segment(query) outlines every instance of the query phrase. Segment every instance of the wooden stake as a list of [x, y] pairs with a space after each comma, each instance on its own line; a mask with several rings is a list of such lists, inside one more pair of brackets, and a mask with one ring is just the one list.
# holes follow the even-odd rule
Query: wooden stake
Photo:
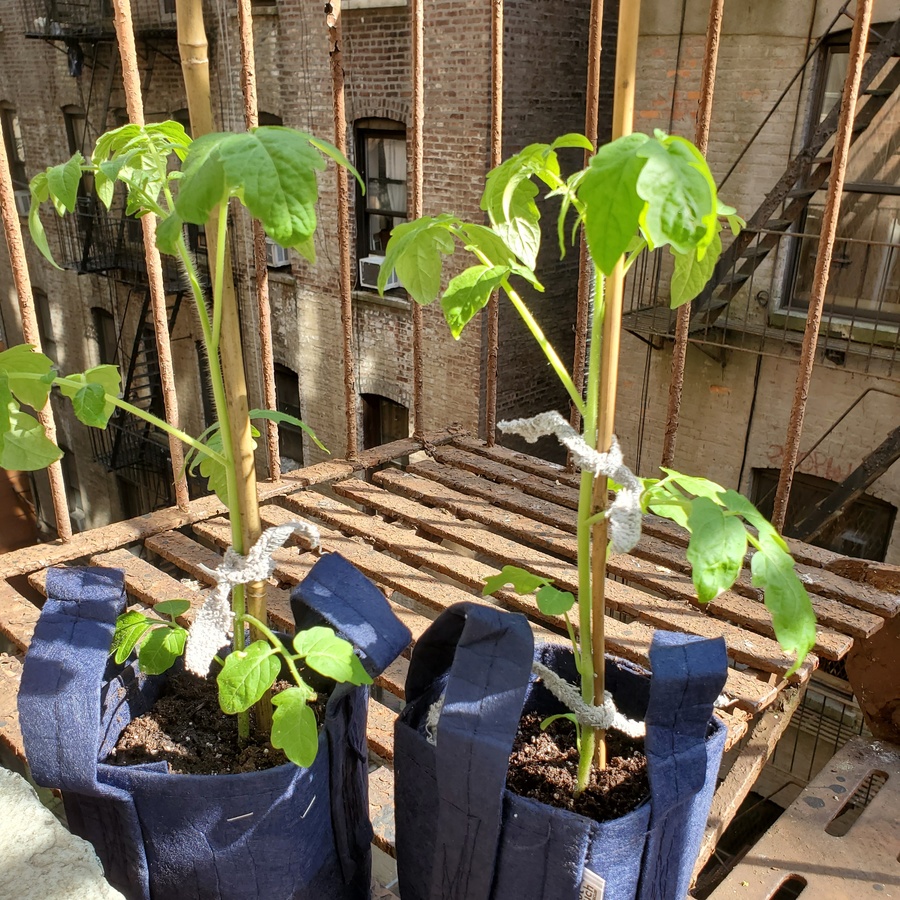
[[[597, 450], [606, 453], [611, 445], [614, 426], [624, 282], [624, 264], [621, 259], [606, 282], [601, 365]], [[613, 140], [632, 132], [640, 8], [639, 0], [620, 4], [617, 49], [612, 136]], [[607, 519], [603, 519], [593, 530], [591, 559], [592, 567], [592, 626], [591, 631], [595, 676], [595, 702], [602, 703], [605, 686], [605, 638], [604, 629], [606, 560], [608, 537]], [[608, 501], [608, 479], [600, 476], [594, 482], [594, 506], [596, 510], [606, 509]], [[595, 762], [600, 769], [606, 766], [605, 732], [598, 732]]]

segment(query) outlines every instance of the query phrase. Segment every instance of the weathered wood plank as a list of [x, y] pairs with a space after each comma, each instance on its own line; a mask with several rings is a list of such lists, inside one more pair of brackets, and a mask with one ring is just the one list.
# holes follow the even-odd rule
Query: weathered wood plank
[[[488, 507], [482, 511], [484, 524], [494, 526], [489, 530], [461, 520], [442, 508], [429, 508], [402, 496], [397, 496], [369, 483], [352, 480], [334, 485], [333, 490], [341, 496], [413, 525], [436, 536], [453, 541], [501, 563], [513, 559], [538, 574], [555, 579], [570, 575], [568, 567], [557, 572], [559, 561], [545, 553], [521, 545], [531, 543], [532, 530], [524, 517], [505, 514]], [[627, 583], [647, 587], [663, 596], [688, 602], [714, 615], [768, 637], [775, 637], [771, 616], [761, 602], [744, 598], [731, 592], [724, 593], [707, 605], [699, 604], [691, 579], [678, 576], [669, 570], [660, 575], [658, 565], [648, 565], [625, 555], [616, 555], [607, 562], [609, 575], [624, 579]], [[852, 646], [852, 638], [819, 628], [814, 652], [831, 659], [840, 659]], [[577, 558], [576, 538], [557, 531], [554, 550], [572, 560]], [[860, 636], [867, 636], [882, 626], [882, 619], [870, 616], [868, 632], [852, 620], [846, 624]], [[439, 503], [450, 489], [442, 488], [430, 493], [434, 502]], [[650, 556], [668, 563], [670, 555], [657, 551]], [[686, 560], [677, 560], [685, 571], [691, 569]], [[398, 484], [397, 476], [392, 476], [383, 483]], [[515, 541], [503, 537], [495, 532], [513, 534]], [[840, 612], [849, 617], [851, 612], [840, 606]], [[643, 542], [662, 543], [648, 537]], [[544, 526], [542, 533], [545, 537], [550, 526]]]
[[29, 646], [40, 612], [37, 606], [17, 591], [6, 580], [0, 580], [0, 634], [12, 643], [15, 647], [24, 652]]
[[0, 747], [3, 751], [1, 755], [8, 756], [8, 762], [16, 764], [17, 768], [25, 765], [24, 746], [18, 717], [17, 697], [21, 676], [23, 657], [18, 655], [0, 654]]

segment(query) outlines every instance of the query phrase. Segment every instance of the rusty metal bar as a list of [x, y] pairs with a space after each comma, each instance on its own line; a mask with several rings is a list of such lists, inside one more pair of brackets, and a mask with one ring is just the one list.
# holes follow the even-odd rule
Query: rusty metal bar
[[[156, 215], [149, 214], [141, 218], [146, 266], [158, 356], [166, 421], [175, 428], [180, 428], [180, 422], [168, 326], [164, 283], [159, 251], [156, 246]], [[132, 123], [143, 126], [144, 114], [131, 11], [130, 0], [114, 0], [115, 26], [123, 73], [124, 92], [129, 119]], [[186, 509], [190, 499], [184, 469], [184, 456], [182, 442], [170, 434], [168, 438], [177, 505], [182, 510]]]
[[[410, 171], [411, 175], [411, 190], [409, 200], [409, 220], [419, 219], [423, 211], [424, 123], [424, 0], [411, 0], [412, 115], [412, 130]], [[423, 344], [424, 319], [422, 307], [413, 301], [412, 306], [413, 345], [413, 376], [414, 436], [420, 439], [424, 431], [424, 389]]]
[[[582, 231], [579, 248], [579, 275], [578, 279], [575, 345], [572, 374], [575, 387], [579, 395], [583, 395], [592, 286], [594, 271], [586, 240]], [[585, 134], [596, 151], [598, 142], [600, 74], [602, 47], [603, 0], [592, 0], [590, 14], [585, 120]], [[570, 422], [577, 431], [581, 431], [581, 416], [576, 407], [570, 404]], [[591, 152], [585, 151], [583, 160], [586, 167], [591, 156]]]
[[[256, 277], [256, 292], [264, 402], [266, 408], [274, 410], [277, 404], [275, 384], [268, 274], [265, 233], [260, 221], [253, 219], [254, 268]], [[245, 124], [248, 130], [259, 125], [251, 4], [250, 0], [238, 0], [241, 61], [241, 84], [244, 103]], [[281, 472], [278, 427], [276, 422], [266, 419], [265, 426], [268, 473], [270, 480], [277, 481], [281, 479]]]
[[[683, 391], [686, 354], [691, 312], [691, 305], [688, 301], [678, 309], [677, 314], [665, 433], [661, 465], [670, 468], [674, 462], [676, 442]], [[695, 144], [704, 156], [707, 149], [712, 110], [719, 47], [724, 7], [724, 0], [711, 0], [707, 27], [705, 51], [701, 79], [701, 88], [695, 135]]]
[[[492, 0], [492, 97], [490, 165], [492, 169], [500, 165], [502, 158], [503, 82], [503, 0]], [[499, 346], [499, 294], [495, 292], [488, 303], [487, 314], [487, 363], [485, 401], [485, 436], [488, 446], [494, 446], [496, 438], [498, 362]]]
[[874, 0], [859, 0], [850, 41], [847, 74], [843, 90], [838, 128], [835, 138], [832, 167], [828, 184], [808, 313], [794, 395], [785, 444], [785, 451], [774, 503], [772, 523], [781, 531], [784, 527], [791, 488], [798, 455], [811, 378], [840, 211], [840, 205], [852, 137], [854, 120]]
[[[346, 411], [346, 454], [348, 459], [356, 459], [358, 452], [357, 402], [353, 331], [353, 315], [351, 289], [350, 227], [348, 174], [342, 166], [336, 166], [341, 313], [345, 403]], [[342, 57], [341, 11], [340, 0], [326, 6], [326, 22], [329, 33], [333, 102], [334, 144], [346, 157], [347, 149], [344, 76]]]
[[[41, 342], [19, 218], [16, 210], [14, 193], [5, 141], [0, 134], [0, 210], [22, 322], [23, 337], [26, 343], [32, 344], [37, 352], [41, 352]], [[47, 468], [57, 533], [63, 541], [69, 541], [73, 536], [61, 464], [57, 460]], [[56, 429], [51, 405], [49, 401], [42, 410], [37, 411], [37, 416], [49, 440], [57, 444]]]

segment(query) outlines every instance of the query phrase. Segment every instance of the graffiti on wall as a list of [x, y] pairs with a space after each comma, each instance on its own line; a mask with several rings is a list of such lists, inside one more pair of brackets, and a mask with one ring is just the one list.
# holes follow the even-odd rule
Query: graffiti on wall
[[[815, 450], [798, 467], [798, 471], [827, 479], [834, 482], [843, 482], [854, 470], [854, 464], [850, 462], [839, 462], [822, 450]], [[784, 446], [780, 444], [772, 444], [768, 446], [767, 459], [773, 467], [780, 468], [784, 458]]]

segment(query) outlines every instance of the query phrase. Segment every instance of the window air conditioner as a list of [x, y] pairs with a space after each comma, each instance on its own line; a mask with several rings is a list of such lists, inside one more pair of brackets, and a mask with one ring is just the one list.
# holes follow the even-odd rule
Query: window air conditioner
[[267, 266], [271, 268], [280, 268], [290, 265], [289, 253], [288, 249], [278, 244], [266, 236], [266, 256]]
[[15, 190], [14, 192], [16, 209], [18, 214], [21, 216], [26, 216], [29, 214], [31, 202], [29, 190]]
[[[380, 255], [371, 255], [359, 260], [359, 275], [360, 285], [365, 288], [377, 290], [379, 273], [386, 257]], [[392, 270], [385, 285], [385, 290], [392, 290], [401, 287], [400, 281]]]

